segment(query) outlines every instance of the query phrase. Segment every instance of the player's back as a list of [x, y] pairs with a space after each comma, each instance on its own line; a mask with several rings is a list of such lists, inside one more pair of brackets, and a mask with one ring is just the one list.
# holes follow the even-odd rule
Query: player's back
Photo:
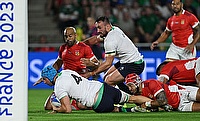
[[62, 72], [61, 70], [60, 76], [57, 78], [55, 86], [55, 91], [56, 95], [58, 98], [62, 98], [64, 96], [68, 96], [71, 98], [75, 99], [80, 102], [84, 105], [90, 106], [93, 104], [94, 100], [95, 97], [97, 92], [98, 92], [102, 85], [102, 83], [98, 81], [91, 81], [85, 78], [80, 76], [77, 72], [70, 70], [63, 70]]
[[173, 80], [178, 83], [196, 83], [195, 75], [195, 71], [194, 68], [195, 70], [196, 60], [198, 58], [192, 58], [194, 59], [184, 60], [178, 60], [171, 62], [167, 64], [161, 69], [160, 76], [164, 76], [169, 78], [169, 80]]

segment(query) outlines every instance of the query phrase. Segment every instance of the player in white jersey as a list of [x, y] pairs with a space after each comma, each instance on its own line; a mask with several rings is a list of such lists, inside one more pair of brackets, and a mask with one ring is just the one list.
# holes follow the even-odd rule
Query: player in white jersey
[[92, 109], [96, 112], [113, 112], [111, 111], [118, 112], [124, 112], [124, 110], [128, 112], [141, 111], [146, 111], [144, 110], [143, 110], [137, 106], [133, 108], [129, 108], [125, 109], [121, 107], [114, 107], [114, 104], [128, 103], [134, 103], [141, 104], [151, 100], [151, 99], [141, 96], [136, 96], [132, 95], [132, 96], [124, 92], [105, 83], [102, 83], [98, 81], [95, 81], [89, 80], [81, 76], [76, 72], [71, 70], [66, 70], [60, 71], [62, 72], [58, 74], [56, 70], [51, 66], [46, 66], [48, 67], [43, 68], [41, 73], [42, 79], [43, 77], [43, 82], [50, 86], [56, 85], [54, 87], [55, 96], [56, 95], [57, 96], [61, 103], [61, 107], [57, 107], [53, 106], [53, 111], [55, 112], [68, 113], [72, 112], [72, 109], [70, 103], [70, 99], [72, 98], [76, 100], [87, 107], [92, 107]]
[[[90, 75], [95, 75], [98, 73], [104, 72], [104, 71], [108, 70], [105, 75], [105, 82], [110, 85], [114, 86], [114, 85], [118, 84], [119, 88], [129, 93], [129, 91], [126, 87], [122, 88], [124, 80], [127, 75], [131, 73], [141, 74], [143, 72], [144, 68], [144, 64], [143, 57], [136, 46], [134, 44], [121, 29], [115, 26], [112, 26], [107, 17], [103, 16], [97, 19], [95, 24], [98, 32], [101, 38], [104, 38], [105, 59], [105, 61], [99, 65], [98, 69], [97, 69], [92, 72], [89, 73], [88, 76], [83, 75], [85, 76], [84, 77], [92, 76]], [[116, 64], [112, 65], [115, 57], [118, 57], [119, 61]], [[93, 42], [88, 42], [91, 43]]]

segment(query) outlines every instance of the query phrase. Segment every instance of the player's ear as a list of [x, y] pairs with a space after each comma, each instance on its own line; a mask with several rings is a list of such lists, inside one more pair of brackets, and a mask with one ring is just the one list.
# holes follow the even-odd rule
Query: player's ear
[[113, 27], [109, 24], [106, 24], [105, 28], [106, 26], [106, 31], [109, 32], [112, 28]]
[[183, 3], [181, 1], [181, 7], [183, 10]]

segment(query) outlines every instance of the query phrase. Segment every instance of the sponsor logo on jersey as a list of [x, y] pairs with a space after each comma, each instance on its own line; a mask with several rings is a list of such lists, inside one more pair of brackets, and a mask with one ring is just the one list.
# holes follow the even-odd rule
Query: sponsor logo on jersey
[[79, 50], [75, 50], [75, 55], [77, 56], [81, 55], [80, 54]]
[[181, 20], [181, 24], [184, 24], [186, 22], [183, 20]]

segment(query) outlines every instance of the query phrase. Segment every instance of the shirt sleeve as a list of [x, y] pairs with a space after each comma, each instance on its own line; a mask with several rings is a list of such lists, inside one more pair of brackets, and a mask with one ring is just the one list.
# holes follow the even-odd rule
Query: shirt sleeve
[[192, 14], [190, 15], [192, 16], [188, 17], [189, 21], [189, 24], [193, 27], [191, 28], [195, 28], [199, 23], [198, 19], [197, 18], [194, 14]]
[[149, 82], [149, 88], [152, 92], [152, 93], [154, 96], [155, 98], [157, 94], [164, 90], [160, 82], [153, 80], [152, 79], [150, 84]]
[[117, 43], [116, 45], [117, 41], [117, 40], [116, 36], [112, 36], [112, 34], [109, 34], [106, 38], [104, 46], [105, 50], [105, 52], [106, 56], [111, 55], [115, 56], [116, 54], [117, 48]]

